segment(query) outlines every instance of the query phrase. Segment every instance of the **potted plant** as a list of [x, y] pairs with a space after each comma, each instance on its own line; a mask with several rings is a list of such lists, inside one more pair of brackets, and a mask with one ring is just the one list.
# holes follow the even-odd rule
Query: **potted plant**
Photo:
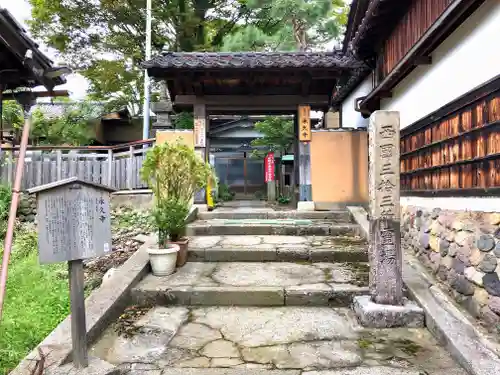
[[176, 266], [183, 266], [187, 260], [188, 246], [188, 240], [185, 236], [186, 221], [195, 193], [206, 186], [209, 180], [214, 180], [214, 175], [211, 166], [198, 155], [193, 148], [177, 141], [154, 146], [147, 154], [141, 170], [141, 177], [153, 191], [154, 199], [153, 218], [158, 231], [159, 249], [151, 249], [150, 254], [153, 273], [156, 274], [153, 263], [163, 263], [165, 269], [162, 273], [173, 272]]

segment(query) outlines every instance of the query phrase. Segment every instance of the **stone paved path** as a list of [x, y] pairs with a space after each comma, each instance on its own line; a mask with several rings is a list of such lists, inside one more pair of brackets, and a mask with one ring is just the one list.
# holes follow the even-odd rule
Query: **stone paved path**
[[[91, 353], [120, 367], [124, 374], [177, 375], [466, 375], [425, 328], [380, 330], [365, 329], [358, 324], [349, 307], [353, 296], [367, 293], [368, 266], [365, 241], [356, 236], [356, 230], [336, 236], [285, 235], [245, 234], [255, 221], [222, 225], [238, 227], [239, 235], [217, 235], [193, 236], [190, 241], [190, 262], [169, 277], [146, 276], [131, 292], [132, 300], [138, 307], [129, 310], [104, 333]], [[329, 228], [356, 227], [345, 214], [327, 223]], [[311, 227], [325, 224], [324, 218], [319, 221], [312, 219]]]

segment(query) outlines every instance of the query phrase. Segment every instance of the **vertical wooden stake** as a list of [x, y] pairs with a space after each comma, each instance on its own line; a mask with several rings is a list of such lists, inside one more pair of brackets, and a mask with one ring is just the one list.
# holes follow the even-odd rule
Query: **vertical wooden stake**
[[84, 287], [84, 279], [83, 260], [74, 260], [68, 262], [69, 270], [69, 281], [70, 291], [71, 313], [72, 353], [74, 366], [78, 368], [88, 367], [87, 339], [86, 326], [85, 306]]
[[111, 187], [112, 186], [113, 178], [113, 152], [110, 148], [108, 151], [107, 163], [108, 171], [107, 179], [108, 178], [107, 184]]
[[62, 152], [61, 150], [57, 150], [56, 153], [56, 167], [57, 179], [58, 181], [62, 179], [63, 174], [62, 167]]

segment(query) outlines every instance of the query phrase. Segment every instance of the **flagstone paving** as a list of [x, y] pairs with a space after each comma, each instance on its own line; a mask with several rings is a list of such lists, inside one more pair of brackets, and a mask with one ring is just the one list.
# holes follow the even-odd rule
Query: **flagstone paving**
[[[163, 371], [167, 375], [172, 368], [219, 368], [275, 370], [299, 370], [306, 374], [310, 371], [332, 369], [347, 369], [357, 366], [369, 366], [382, 374], [429, 374], [465, 375], [445, 351], [439, 346], [426, 329], [403, 329], [373, 330], [361, 328], [348, 308], [301, 307], [259, 308], [255, 307], [156, 307], [150, 310], [135, 323], [136, 330], [128, 337], [116, 334], [118, 324], [110, 328], [93, 350], [102, 358], [126, 370], [137, 369]], [[332, 374], [349, 374], [343, 370]], [[360, 371], [352, 374], [365, 374]], [[371, 375], [378, 372], [366, 372]], [[388, 372], [382, 369], [393, 369]]]
[[[267, 216], [263, 219], [240, 220], [231, 216], [233, 212], [226, 210], [227, 219], [200, 220], [190, 225], [189, 262], [168, 277], [148, 275], [131, 290], [131, 307], [102, 334], [90, 353], [119, 367], [125, 375], [174, 375], [467, 375], [425, 328], [365, 329], [358, 322], [349, 307], [355, 295], [368, 294], [367, 242], [359, 234], [359, 227], [348, 220], [338, 223], [333, 220], [301, 218], [292, 214], [290, 219]], [[241, 204], [235, 204], [234, 213], [244, 215]], [[262, 204], [260, 213], [267, 215], [271, 212]]]

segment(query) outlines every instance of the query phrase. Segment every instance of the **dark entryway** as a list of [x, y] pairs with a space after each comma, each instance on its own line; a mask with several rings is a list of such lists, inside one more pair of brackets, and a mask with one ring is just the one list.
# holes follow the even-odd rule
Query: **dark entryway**
[[219, 183], [227, 185], [230, 190], [237, 194], [237, 196], [246, 195], [244, 196], [255, 195], [258, 191], [265, 192], [264, 173], [264, 167], [263, 160], [251, 158], [247, 152], [235, 152], [231, 153], [221, 153], [221, 155], [215, 154], [215, 166], [217, 175], [219, 179]]

